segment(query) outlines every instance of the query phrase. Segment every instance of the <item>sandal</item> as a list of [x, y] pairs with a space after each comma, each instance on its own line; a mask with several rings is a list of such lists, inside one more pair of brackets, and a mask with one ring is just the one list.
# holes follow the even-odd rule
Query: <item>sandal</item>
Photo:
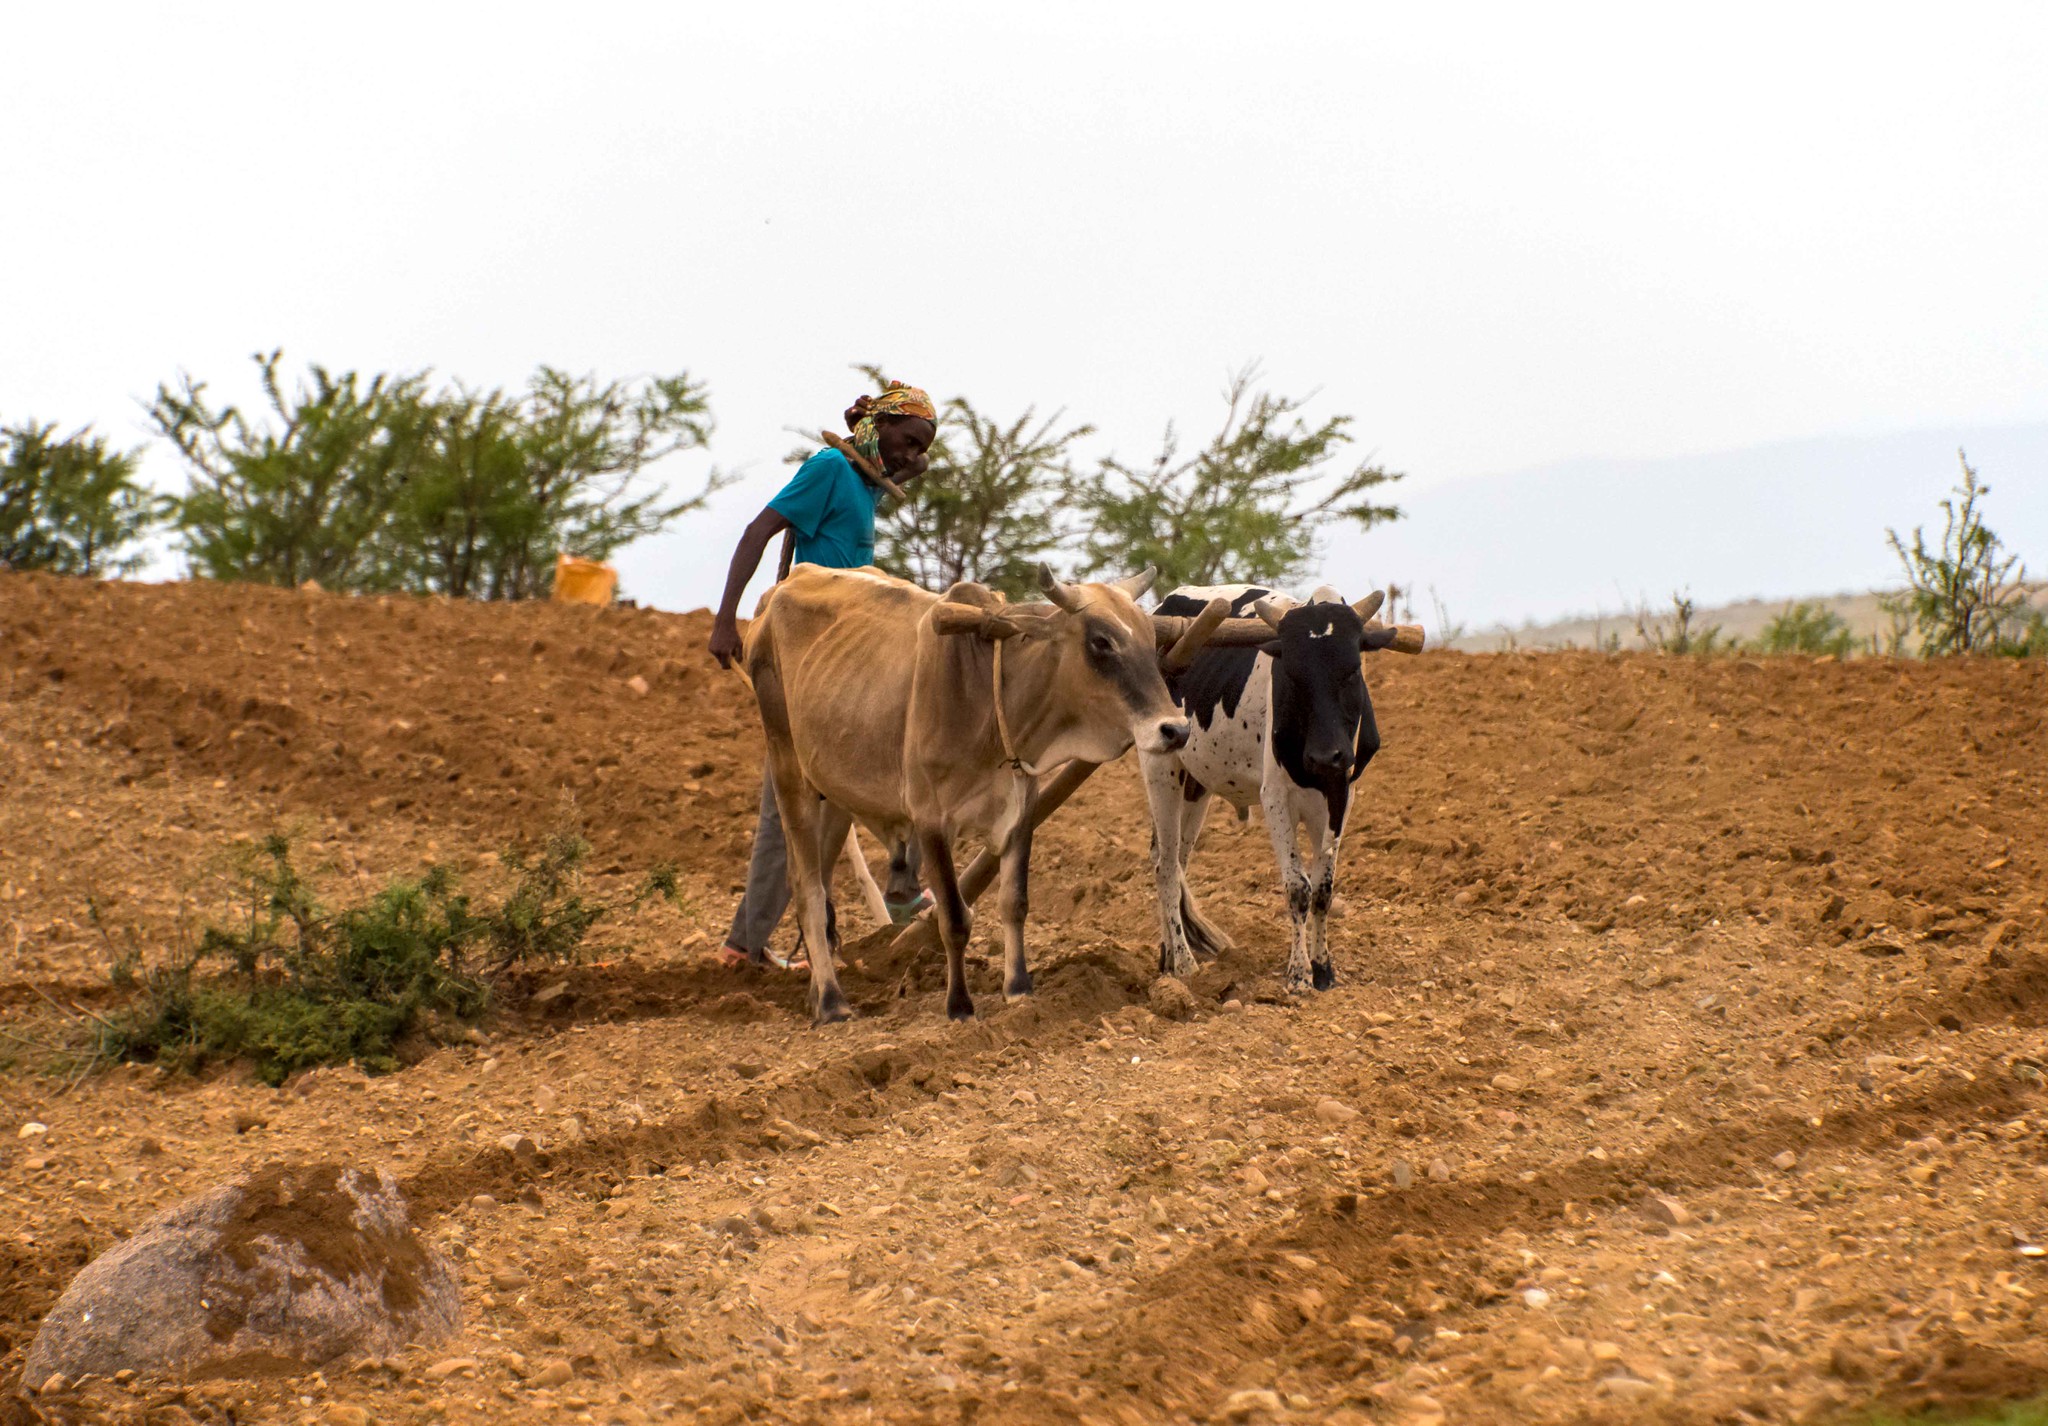
[[780, 956], [772, 950], [766, 952], [767, 963], [781, 970], [806, 975], [810, 973], [811, 965], [806, 951], [800, 943], [786, 956]]
[[760, 965], [762, 962], [751, 956], [744, 950], [728, 943], [724, 945], [714, 954], [705, 958], [718, 968], [735, 971]]

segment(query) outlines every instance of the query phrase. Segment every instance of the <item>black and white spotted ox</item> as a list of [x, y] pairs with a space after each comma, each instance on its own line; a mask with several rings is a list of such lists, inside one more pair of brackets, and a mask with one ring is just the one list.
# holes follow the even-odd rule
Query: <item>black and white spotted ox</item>
[[[1154, 863], [1161, 925], [1161, 972], [1186, 977], [1203, 960], [1229, 948], [1229, 939], [1199, 913], [1186, 882], [1186, 869], [1212, 796], [1222, 797], [1244, 815], [1256, 801], [1269, 830], [1293, 930], [1284, 983], [1290, 992], [1329, 988], [1335, 978], [1324, 928], [1333, 893], [1333, 868], [1354, 784], [1380, 746], [1362, 666], [1362, 650], [1390, 646], [1395, 631], [1369, 623], [1384, 597], [1377, 593], [1352, 606], [1326, 586], [1301, 604], [1261, 586], [1231, 585], [1177, 588], [1162, 601], [1155, 613], [1195, 616], [1212, 597], [1229, 598], [1233, 617], [1256, 613], [1274, 627], [1274, 638], [1259, 648], [1208, 648], [1168, 685], [1191, 720], [1190, 739], [1179, 752], [1142, 755], [1141, 761], [1154, 823]], [[1297, 828], [1307, 829], [1309, 859], [1303, 860]]]

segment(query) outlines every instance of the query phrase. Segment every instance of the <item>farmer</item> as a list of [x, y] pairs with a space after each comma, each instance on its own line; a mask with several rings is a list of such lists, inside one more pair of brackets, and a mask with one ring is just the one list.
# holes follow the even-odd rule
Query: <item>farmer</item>
[[[736, 619], [737, 606], [771, 541], [787, 530], [794, 538], [794, 562], [837, 568], [856, 568], [873, 564], [876, 505], [881, 493], [842, 451], [829, 446], [813, 455], [747, 527], [736, 548], [708, 646], [712, 655], [727, 669], [742, 650]], [[936, 411], [925, 390], [891, 381], [880, 395], [862, 395], [845, 414], [856, 450], [899, 486], [923, 474], [936, 432]], [[771, 782], [765, 777], [746, 887], [718, 960], [728, 967], [769, 964], [768, 944], [789, 903], [784, 834]], [[894, 851], [887, 897], [892, 920], [910, 920], [922, 902], [908, 848]]]

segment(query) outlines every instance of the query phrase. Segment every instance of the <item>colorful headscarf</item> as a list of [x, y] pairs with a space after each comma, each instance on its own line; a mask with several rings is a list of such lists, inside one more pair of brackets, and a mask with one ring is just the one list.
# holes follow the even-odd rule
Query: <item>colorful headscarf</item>
[[852, 409], [859, 414], [852, 435], [853, 444], [878, 470], [882, 466], [877, 418], [887, 416], [919, 417], [936, 422], [936, 410], [925, 390], [890, 380], [880, 394], [862, 396], [856, 399]]

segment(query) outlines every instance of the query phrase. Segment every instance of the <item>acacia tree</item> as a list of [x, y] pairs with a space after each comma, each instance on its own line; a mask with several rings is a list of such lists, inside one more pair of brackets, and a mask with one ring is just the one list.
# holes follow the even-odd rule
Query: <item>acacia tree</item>
[[287, 394], [280, 373], [282, 351], [255, 355], [268, 414], [253, 419], [233, 405], [214, 408], [202, 383], [182, 374], [177, 391], [161, 383], [147, 413], [188, 465], [189, 489], [175, 501], [174, 519], [196, 571], [213, 578], [295, 585], [310, 579], [334, 589], [388, 589], [398, 585], [372, 542], [392, 516], [429, 435], [424, 376], [377, 375], [365, 385], [354, 371], [333, 374], [319, 364], [309, 367], [310, 380]]
[[674, 500], [641, 479], [647, 467], [665, 457], [706, 445], [713, 430], [705, 388], [682, 374], [636, 384], [575, 376], [544, 365], [518, 396], [457, 390], [431, 400], [428, 446], [384, 540], [402, 569], [402, 587], [493, 599], [531, 598], [548, 592], [559, 551], [599, 560], [700, 506], [733, 478], [712, 470], [696, 493]]
[[1087, 424], [1061, 429], [1062, 412], [1040, 421], [1031, 407], [1007, 425], [981, 412], [962, 396], [943, 404], [927, 472], [877, 529], [877, 561], [934, 591], [970, 579], [1017, 597], [1036, 589], [1036, 568], [1066, 537], [1059, 497], [1073, 473], [1069, 448], [1094, 429]]
[[1225, 390], [1226, 416], [1218, 434], [1199, 450], [1183, 457], [1177, 432], [1169, 425], [1160, 456], [1147, 469], [1130, 466], [1113, 456], [1103, 459], [1096, 479], [1075, 479], [1069, 486], [1070, 507], [1087, 529], [1081, 552], [1083, 573], [1108, 573], [1157, 564], [1160, 588], [1241, 580], [1283, 581], [1306, 572], [1314, 557], [1317, 522], [1332, 518], [1353, 520], [1365, 528], [1400, 517], [1398, 507], [1373, 503], [1370, 493], [1402, 476], [1366, 461], [1344, 472], [1334, 465], [1350, 437], [1351, 417], [1339, 414], [1312, 426], [1300, 416], [1304, 402], [1256, 389], [1260, 374], [1254, 364], [1235, 373]]
[[713, 471], [697, 493], [675, 501], [642, 478], [652, 462], [707, 444], [712, 428], [705, 388], [685, 375], [608, 383], [542, 366], [520, 394], [432, 388], [428, 374], [361, 378], [312, 365], [309, 382], [287, 393], [275, 352], [257, 358], [269, 411], [261, 420], [209, 404], [204, 385], [184, 376], [179, 391], [160, 386], [150, 415], [190, 466], [190, 490], [176, 503], [177, 521], [195, 568], [211, 577], [295, 585], [309, 579], [336, 590], [401, 590], [504, 599], [537, 597], [549, 590], [556, 556], [564, 551], [599, 560], [700, 505], [728, 479]]
[[106, 440], [85, 427], [62, 439], [54, 439], [56, 425], [27, 422], [0, 430], [0, 546], [0, 568], [92, 576], [123, 575], [143, 565], [145, 556], [126, 552], [160, 515], [163, 501], [134, 480], [139, 453], [110, 450]]

